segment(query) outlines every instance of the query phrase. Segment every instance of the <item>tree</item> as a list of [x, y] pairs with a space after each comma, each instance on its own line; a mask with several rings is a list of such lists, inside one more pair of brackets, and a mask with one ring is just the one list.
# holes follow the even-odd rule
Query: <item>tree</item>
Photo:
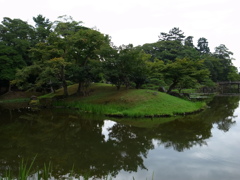
[[193, 40], [193, 36], [187, 36], [189, 37], [185, 38], [184, 43], [185, 46], [189, 47], [194, 48]]
[[29, 90], [36, 91], [38, 88], [42, 90], [42, 88], [38, 86], [37, 85], [37, 80], [39, 76], [39, 75], [43, 70], [42, 66], [38, 65], [40, 64], [33, 64], [29, 66], [26, 66], [20, 69], [17, 69], [16, 76], [14, 80], [13, 79], [12, 84], [16, 85], [20, 90]]
[[106, 76], [106, 79], [116, 86], [118, 90], [119, 90], [122, 85], [124, 84], [128, 87], [130, 84], [130, 77], [131, 65], [130, 65], [133, 55], [134, 54], [130, 54], [131, 51], [133, 47], [132, 43], [127, 46], [121, 46], [112, 50], [112, 57], [107, 57], [107, 59], [103, 62], [104, 64], [104, 68]]
[[187, 48], [193, 48], [192, 38], [194, 38], [191, 36], [187, 37], [185, 41], [185, 46], [183, 42], [185, 37], [183, 31], [178, 28], [174, 27], [168, 32], [170, 33], [163, 33], [165, 32], [160, 33], [159, 39], [158, 42], [150, 44], [144, 44], [142, 47], [142, 48], [145, 52], [146, 53], [151, 54], [151, 61], [152, 61], [156, 58], [160, 59], [158, 60], [163, 60], [166, 64], [169, 60], [171, 61], [175, 61], [176, 58], [184, 58], [185, 56], [185, 52], [183, 51]]
[[18, 53], [17, 51], [12, 48], [14, 47], [8, 46], [2, 42], [0, 42], [0, 65], [1, 63], [0, 70], [0, 80], [5, 81], [8, 87], [8, 91], [12, 90], [11, 89], [11, 87], [10, 80], [11, 82], [14, 78], [15, 80], [15, 74], [17, 69], [20, 68], [24, 67], [26, 65], [22, 58]]
[[[48, 68], [50, 68], [52, 73], [54, 73], [53, 77], [56, 77], [62, 84], [64, 91], [64, 96], [68, 96], [67, 82], [66, 75], [66, 67], [71, 64], [70, 60], [69, 60], [71, 48], [72, 48], [71, 41], [69, 41], [69, 37], [70, 37], [80, 29], [80, 22], [73, 21], [71, 17], [69, 18], [65, 16], [61, 16], [59, 21], [55, 21], [54, 26], [53, 32], [50, 33], [47, 39], [47, 42], [41, 44], [40, 42], [39, 47], [43, 49], [43, 51], [40, 50], [42, 49], [32, 49], [39, 58], [44, 60]], [[43, 18], [38, 16], [38, 20], [43, 23]], [[52, 82], [51, 79], [48, 81]], [[47, 24], [48, 26], [48, 23], [44, 23]], [[46, 71], [43, 72], [46, 73]]]
[[210, 75], [209, 78], [214, 82], [216, 82], [220, 80], [220, 77], [223, 72], [223, 70], [221, 64], [221, 63], [218, 58], [215, 57], [211, 55], [207, 54], [202, 57], [204, 60], [204, 64], [206, 68], [210, 71]]
[[202, 37], [200, 38], [199, 39], [197, 44], [198, 50], [201, 54], [206, 54], [210, 53], [210, 50], [208, 46], [208, 42], [206, 38]]
[[49, 61], [48, 62], [50, 66], [53, 70], [54, 75], [62, 82], [62, 84], [64, 92], [64, 96], [68, 96], [68, 91], [67, 86], [68, 86], [66, 78], [66, 66], [67, 66], [71, 63], [64, 61], [66, 60], [61, 57], [59, 58], [54, 58]]
[[33, 90], [48, 91], [50, 88], [51, 92], [55, 92], [55, 88], [63, 87], [64, 89], [64, 95], [67, 96], [68, 94], [67, 90], [66, 73], [66, 68], [70, 63], [66, 62], [63, 58], [61, 58], [59, 53], [55, 46], [47, 44], [48, 43], [38, 43], [35, 47], [30, 50], [31, 54], [31, 55], [35, 60], [33, 64], [29, 66], [27, 66], [17, 71], [16, 77], [14, 81], [18, 88], [19, 88], [23, 90], [29, 89], [27, 90]]
[[60, 80], [58, 75], [54, 74], [56, 72], [48, 62], [52, 59], [61, 57], [61, 53], [62, 51], [56, 46], [57, 42], [57, 38], [56, 41], [53, 43], [49, 41], [50, 35], [53, 41], [53, 34], [49, 34], [49, 35], [46, 40], [46, 42], [39, 42], [33, 47], [29, 50], [29, 54], [32, 59], [32, 64], [24, 67], [17, 71], [16, 77], [14, 81], [13, 81], [17, 86], [19, 88], [23, 90], [29, 89], [33, 90], [48, 91], [50, 88], [52, 92], [53, 90], [54, 92], [54, 87], [59, 88], [61, 84], [61, 80]]
[[208, 68], [210, 72], [210, 76], [211, 80], [215, 82], [220, 81], [228, 81], [239, 80], [239, 77], [237, 69], [232, 63], [232, 60], [234, 60], [231, 56], [234, 54], [230, 51], [228, 49], [225, 45], [222, 44], [215, 48], [215, 52], [211, 54], [206, 54], [202, 55], [202, 57], [205, 61], [204, 63], [206, 68]]
[[204, 69], [203, 62], [204, 61], [193, 61], [186, 59], [178, 59], [174, 62], [171, 62], [167, 64], [163, 70], [163, 75], [164, 73], [165, 78], [171, 81], [171, 83], [168, 90], [167, 89], [167, 93], [170, 93], [179, 83], [184, 81], [187, 79], [192, 78], [190, 79], [195, 79], [198, 81], [202, 81], [209, 76], [209, 71], [206, 69]]
[[[237, 71], [236, 67], [233, 66], [232, 60], [234, 60], [234, 59], [230, 57], [234, 54], [230, 51], [228, 49], [224, 44], [222, 44], [215, 48], [215, 52], [213, 54], [214, 57], [218, 58], [219, 62], [220, 62], [222, 71], [223, 72], [219, 73], [219, 80], [224, 81], [236, 79], [232, 77], [237, 77]], [[231, 76], [227, 76], [230, 74], [231, 74]]]
[[97, 63], [102, 63], [100, 62], [104, 60], [105, 56], [104, 51], [102, 54], [102, 50], [103, 50], [105, 46], [109, 46], [110, 40], [108, 36], [106, 36], [99, 32], [95, 30], [89, 29], [80, 29], [75, 33], [68, 37], [67, 40], [70, 43], [69, 48], [70, 46], [69, 51], [67, 57], [69, 62], [72, 62], [74, 67], [72, 69], [71, 77], [73, 81], [78, 83], [79, 84], [78, 89], [78, 93], [85, 94], [85, 92], [84, 92], [94, 78], [94, 75], [91, 70], [97, 66], [98, 66]]
[[158, 60], [157, 58], [152, 62], [148, 62], [147, 65], [149, 69], [148, 80], [148, 87], [150, 84], [150, 88], [151, 86], [156, 87], [159, 89], [161, 87], [165, 86], [166, 84], [164, 80], [164, 77], [162, 72], [165, 66], [164, 62], [160, 60]]
[[12, 81], [15, 77], [16, 70], [25, 66], [26, 65], [31, 63], [31, 58], [30, 58], [28, 50], [31, 48], [32, 44], [31, 45], [31, 40], [34, 36], [34, 34], [33, 27], [28, 24], [25, 22], [19, 19], [13, 19], [5, 17], [0, 25], [0, 65], [1, 63], [0, 72], [0, 80], [8, 82], [5, 84], [8, 84], [9, 90], [11, 89], [10, 81]]
[[149, 55], [145, 53], [140, 49], [136, 48], [134, 48], [132, 44], [130, 44], [126, 46], [121, 46], [114, 51], [116, 52], [113, 52], [114, 56], [110, 58], [107, 58], [104, 64], [107, 80], [116, 85], [117, 89], [120, 89], [121, 85], [125, 85], [127, 89], [128, 88], [129, 88], [132, 83], [135, 83], [135, 88], [140, 88], [146, 81], [148, 74], [148, 68], [146, 62], [150, 60], [150, 55]]
[[31, 62], [31, 60], [29, 56], [28, 51], [31, 47], [32, 45], [31, 40], [34, 39], [34, 32], [33, 27], [26, 22], [23, 21], [19, 19], [13, 19], [5, 17], [2, 22], [2, 24], [0, 27], [0, 41], [2, 41], [6, 46], [10, 46], [15, 50], [16, 50], [23, 60], [24, 61], [28, 64], [32, 63]]
[[36, 43], [41, 42], [46, 42], [47, 39], [49, 35], [52, 31], [51, 29], [52, 27], [52, 23], [48, 20], [50, 19], [47, 19], [41, 15], [36, 16], [38, 17], [33, 17], [33, 19], [35, 23], [35, 35]]
[[158, 42], [150, 44], [145, 44], [142, 46], [142, 50], [144, 50], [144, 52], [151, 55], [151, 61], [154, 61], [155, 58], [162, 60], [166, 63], [170, 60], [171, 61], [175, 61], [176, 58], [183, 58], [184, 56], [184, 48], [183, 44], [179, 41], [158, 41]]
[[133, 63], [132, 65], [133, 67], [132, 71], [131, 80], [132, 81], [135, 83], [135, 88], [137, 89], [141, 88], [142, 85], [147, 82], [147, 81], [149, 74], [149, 66], [146, 64], [148, 63], [151, 56], [150, 55], [143, 52], [144, 51], [139, 51], [135, 50], [137, 54], [135, 58], [137, 59], [132, 59]]
[[[74, 21], [71, 17], [63, 16], [59, 17], [59, 20], [54, 22], [53, 25], [46, 19], [40, 15], [33, 19], [36, 23], [37, 44], [29, 51], [34, 62], [30, 69], [34, 69], [34, 66], [38, 66], [42, 70], [33, 76], [34, 77], [32, 81], [37, 89], [40, 86], [49, 86], [54, 91], [52, 84], [60, 82], [64, 89], [64, 93], [67, 97], [67, 80], [79, 83], [78, 93], [85, 94], [85, 90], [94, 79], [96, 79], [97, 75], [95, 75], [98, 66], [96, 62], [100, 63], [104, 58], [101, 50], [103, 46], [109, 46], [110, 41], [109, 37], [95, 30], [81, 26], [81, 22]], [[17, 84], [20, 86], [26, 76], [18, 76], [22, 78], [16, 80]], [[26, 69], [29, 77], [32, 72], [28, 69]], [[21, 87], [29, 87], [31, 83]]]
[[193, 40], [193, 36], [187, 36], [189, 37], [185, 38], [184, 43], [183, 57], [185, 57], [193, 60], [200, 59], [202, 58], [199, 56], [199, 52], [195, 46], [194, 47]]
[[168, 32], [170, 33], [160, 33], [159, 40], [160, 41], [178, 41], [182, 42], [185, 37], [183, 32], [179, 28], [175, 27], [173, 28]]

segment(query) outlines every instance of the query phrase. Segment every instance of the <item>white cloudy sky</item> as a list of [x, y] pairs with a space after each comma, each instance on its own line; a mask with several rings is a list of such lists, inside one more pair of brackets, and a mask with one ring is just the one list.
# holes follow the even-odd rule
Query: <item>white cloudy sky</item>
[[65, 15], [72, 16], [75, 21], [83, 21], [85, 26], [91, 27], [95, 27], [103, 33], [110, 35], [114, 44], [119, 45], [132, 43], [134, 45], [141, 45], [145, 43], [151, 43], [157, 41], [160, 32], [167, 32], [174, 27], [178, 27], [184, 32], [186, 36], [194, 36], [195, 44], [200, 37], [204, 37], [208, 39], [211, 51], [213, 52], [215, 47], [221, 44], [225, 44], [228, 49], [234, 53], [233, 59], [235, 57], [234, 65], [240, 68], [240, 52], [238, 43], [240, 39], [238, 35], [240, 28], [239, 18], [240, 18], [240, 0], [40, 0], [0, 0], [0, 20], [2, 21], [3, 17], [19, 18], [32, 24], [32, 18], [40, 14], [52, 21], [56, 20], [58, 16]]

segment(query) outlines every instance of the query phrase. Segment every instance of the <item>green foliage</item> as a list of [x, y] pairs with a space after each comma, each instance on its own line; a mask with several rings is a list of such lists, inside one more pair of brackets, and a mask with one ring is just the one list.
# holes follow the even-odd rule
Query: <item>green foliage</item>
[[25, 162], [23, 158], [22, 160], [19, 167], [19, 174], [17, 179], [20, 180], [27, 180], [27, 179], [30, 175], [30, 173], [32, 169], [33, 164], [36, 158], [36, 155], [33, 160], [32, 160], [30, 164], [26, 161]]
[[43, 170], [38, 171], [38, 179], [49, 180], [47, 179], [51, 178], [52, 165], [50, 161], [47, 165], [44, 163]]
[[203, 61], [193, 61], [186, 59], [178, 59], [174, 62], [172, 62], [166, 65], [164, 70], [163, 70], [165, 78], [171, 80], [171, 84], [168, 90], [169, 93], [172, 89], [173, 89], [179, 84], [181, 83], [185, 87], [193, 87], [192, 83], [193, 84], [196, 84], [196, 80], [202, 81], [209, 76], [209, 72], [208, 70], [203, 68]]
[[104, 63], [104, 68], [106, 76], [107, 81], [109, 81], [113, 84], [116, 85], [117, 89], [120, 89], [121, 85], [125, 85], [127, 87], [125, 88], [129, 88], [132, 82], [135, 83], [135, 87], [138, 89], [139, 88], [146, 82], [148, 74], [149, 74], [149, 68], [147, 64], [150, 58], [150, 56], [139, 49], [134, 47], [130, 44], [126, 46], [121, 46], [115, 50], [113, 50], [114, 54], [114, 57], [108, 57]]
[[202, 54], [206, 54], [210, 53], [210, 50], [208, 46], [208, 42], [206, 38], [202, 37], [200, 38], [199, 38], [197, 46], [198, 47], [198, 51]]
[[182, 42], [185, 37], [183, 32], [179, 28], [175, 27], [173, 28], [168, 32], [170, 33], [160, 33], [159, 40], [160, 41], [178, 41]]
[[240, 79], [237, 69], [232, 63], [232, 52], [228, 50], [226, 46], [222, 44], [215, 48], [215, 52], [211, 53], [208, 45], [208, 41], [205, 37], [200, 37], [195, 48], [193, 41], [193, 36], [185, 36], [183, 31], [176, 27], [172, 28], [168, 33], [161, 32], [157, 42], [135, 47], [132, 44], [115, 47], [111, 42], [110, 37], [96, 30], [82, 26], [82, 21], [75, 21], [72, 17], [64, 16], [60, 16], [56, 21], [51, 22], [46, 18], [41, 15], [34, 17], [35, 27], [19, 19], [4, 18], [0, 25], [0, 80], [8, 83], [10, 88], [16, 86], [22, 90], [31, 90], [38, 91], [53, 92], [58, 88], [63, 87], [65, 96], [69, 95], [67, 87], [68, 83], [78, 83], [77, 95], [87, 95], [89, 87], [92, 82], [109, 82], [115, 85], [119, 89], [123, 85], [129, 88], [134, 86], [138, 89], [144, 87], [148, 87], [152, 89], [161, 86], [169, 87], [169, 91], [177, 87], [179, 90], [185, 88], [193, 88], [205, 82], [230, 81], [236, 81]]
[[48, 37], [51, 32], [52, 23], [47, 19], [41, 15], [36, 16], [38, 17], [33, 17], [34, 22], [36, 23], [35, 26], [35, 31], [36, 43], [40, 42], [44, 42], [46, 41]]

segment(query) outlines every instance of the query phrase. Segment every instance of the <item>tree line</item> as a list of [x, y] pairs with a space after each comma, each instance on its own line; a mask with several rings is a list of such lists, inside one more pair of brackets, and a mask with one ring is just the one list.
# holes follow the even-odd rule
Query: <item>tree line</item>
[[70, 16], [60, 16], [56, 21], [51, 22], [45, 17], [39, 15], [33, 18], [35, 27], [20, 19], [3, 18], [0, 27], [0, 88], [4, 86], [8, 88], [9, 92], [13, 88], [24, 90], [30, 90], [44, 92], [53, 92], [58, 88], [63, 87], [65, 96], [68, 96], [68, 85], [74, 84], [78, 83], [78, 89], [76, 93], [80, 95], [86, 95], [89, 86], [93, 82], [105, 82], [114, 84], [118, 90], [123, 86], [127, 88], [133, 87], [138, 88], [156, 88], [162, 86], [167, 87], [167, 92], [171, 92], [174, 89], [191, 88], [195, 88], [199, 86], [212, 86], [219, 81], [235, 81], [240, 79], [237, 69], [232, 62], [232, 53], [223, 43], [216, 47], [214, 52], [210, 51], [207, 39], [203, 37], [199, 38], [196, 47], [193, 42], [193, 36], [185, 36], [183, 31], [176, 27], [172, 28], [168, 33], [161, 32], [156, 42], [134, 47], [132, 44], [124, 45], [118, 47], [113, 44], [109, 35], [104, 34], [97, 30], [82, 25], [82, 22], [73, 20]]

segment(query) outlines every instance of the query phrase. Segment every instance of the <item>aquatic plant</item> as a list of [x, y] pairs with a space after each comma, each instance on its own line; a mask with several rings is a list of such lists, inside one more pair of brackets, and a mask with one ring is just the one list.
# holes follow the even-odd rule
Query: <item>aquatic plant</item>
[[29, 177], [31, 169], [36, 158], [36, 155], [33, 160], [32, 160], [30, 164], [28, 164], [28, 161], [24, 161], [24, 160], [23, 158], [20, 164], [19, 171], [18, 180], [25, 180]]

